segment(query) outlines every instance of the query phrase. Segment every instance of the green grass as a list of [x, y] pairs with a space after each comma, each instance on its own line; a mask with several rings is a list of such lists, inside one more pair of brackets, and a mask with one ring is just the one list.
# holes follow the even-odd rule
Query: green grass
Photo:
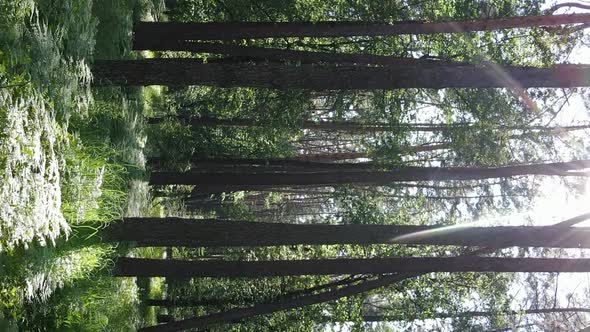
[[[154, 208], [141, 201], [146, 200], [145, 186], [138, 184], [145, 177], [143, 151], [145, 143], [143, 117], [158, 100], [161, 92], [157, 89], [90, 88], [89, 64], [96, 58], [127, 58], [137, 56], [130, 53], [130, 35], [133, 20], [161, 16], [161, 1], [85, 0], [14, 0], [0, 3], [0, 98], [0, 179], [4, 184], [0, 193], [0, 329], [79, 331], [129, 331], [146, 322], [139, 310], [139, 294], [134, 279], [108, 277], [113, 257], [127, 252], [128, 248], [98, 244], [92, 235], [101, 225], [120, 218], [126, 213], [154, 213]], [[155, 297], [162, 283], [154, 280], [149, 288]]]
[[[138, 287], [138, 296], [142, 303], [139, 307], [140, 318], [142, 316], [142, 326], [146, 326], [155, 325], [157, 322], [157, 317], [158, 309], [152, 306], [147, 306], [143, 304], [143, 301], [149, 299], [155, 299], [162, 298], [163, 294], [164, 278], [155, 277], [153, 278], [136, 278], [136, 283]], [[138, 248], [132, 249], [130, 253], [132, 256], [150, 258], [164, 258], [164, 248], [145, 247], [147, 248]]]

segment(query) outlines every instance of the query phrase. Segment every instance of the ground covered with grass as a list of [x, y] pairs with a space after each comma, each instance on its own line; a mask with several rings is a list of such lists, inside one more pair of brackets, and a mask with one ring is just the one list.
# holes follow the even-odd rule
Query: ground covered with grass
[[145, 144], [144, 115], [150, 113], [151, 104], [159, 97], [159, 90], [115, 87], [101, 88], [93, 87], [89, 65], [95, 59], [108, 59], [137, 56], [130, 53], [131, 29], [134, 20], [158, 19], [163, 7], [161, 1], [140, 0], [132, 1], [108, 0], [13, 0], [0, 3], [0, 155], [0, 318], [0, 330], [120, 331], [131, 330], [146, 322], [138, 305], [141, 293], [134, 279], [116, 279], [108, 276], [113, 257], [130, 249], [97, 243], [93, 236], [100, 227], [125, 215], [157, 213], [149, 204], [147, 186], [143, 183], [145, 164], [143, 151]]

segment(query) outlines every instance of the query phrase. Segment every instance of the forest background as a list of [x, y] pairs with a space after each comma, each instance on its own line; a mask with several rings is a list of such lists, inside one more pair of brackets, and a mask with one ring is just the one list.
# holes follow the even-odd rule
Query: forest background
[[[285, 245], [264, 247], [227, 247], [143, 246], [134, 241], [106, 242], [102, 234], [124, 217], [171, 217], [296, 224], [393, 225], [439, 225], [450, 226], [549, 225], [586, 212], [588, 182], [584, 176], [550, 177], [531, 175], [474, 180], [420, 181], [320, 186], [268, 186], [264, 187], [155, 185], [154, 175], [192, 170], [207, 177], [214, 169], [250, 173], [253, 167], [286, 173], [303, 165], [329, 164], [335, 168], [350, 164], [382, 170], [404, 167], [495, 167], [588, 159], [588, 92], [585, 88], [551, 89], [547, 88], [347, 90], [271, 89], [244, 87], [99, 85], [92, 73], [93, 64], [105, 60], [193, 57], [208, 63], [239, 63], [257, 60], [226, 57], [213, 52], [133, 51], [133, 24], [142, 21], [218, 22], [233, 21], [299, 21], [346, 20], [380, 22], [462, 20], [572, 12], [568, 7], [552, 13], [552, 5], [542, 1], [320, 1], [312, 0], [272, 1], [207, 0], [149, 1], [86, 0], [82, 1], [8, 0], [0, 2], [0, 178], [0, 330], [125, 331], [260, 303], [299, 298], [338, 286], [354, 286], [371, 279], [372, 275], [294, 276], [255, 278], [118, 277], [120, 257], [166, 259], [243, 261], [412, 256], [456, 256], [467, 252], [463, 246], [380, 244]], [[403, 280], [381, 289], [297, 309], [247, 318], [240, 323], [211, 326], [211, 331], [398, 330], [542, 331], [549, 330], [578, 330], [588, 326], [589, 281], [586, 274], [542, 273], [455, 273], [437, 272]], [[585, 62], [588, 38], [583, 29], [544, 27], [450, 34], [322, 38], [300, 37], [243, 40], [232, 44], [316, 52], [409, 57], [424, 60], [535, 66]], [[494, 257], [585, 257], [584, 249], [510, 248], [496, 251]]]

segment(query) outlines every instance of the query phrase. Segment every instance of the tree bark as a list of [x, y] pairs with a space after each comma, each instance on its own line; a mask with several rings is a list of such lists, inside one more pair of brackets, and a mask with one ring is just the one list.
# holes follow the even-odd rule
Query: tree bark
[[558, 223], [554, 225], [552, 225], [552, 227], [566, 229], [569, 227], [572, 227], [590, 218], [590, 212], [586, 213], [584, 213]]
[[[428, 132], [438, 132], [456, 130], [472, 130], [482, 129], [530, 131], [551, 134], [559, 134], [565, 132], [590, 129], [590, 124], [563, 126], [519, 126], [497, 125], [483, 126], [476, 123], [429, 124], [419, 123], [414, 124], [410, 123], [397, 124], [379, 123], [366, 123], [351, 121], [311, 121], [307, 120], [297, 124], [297, 128], [304, 129], [310, 129], [328, 131], [339, 131], [353, 133], [397, 131]], [[250, 127], [262, 127], [268, 125], [252, 119], [226, 119], [206, 117], [194, 117], [177, 115], [173, 117], [147, 118], [148, 124], [156, 124], [164, 122], [168, 119], [173, 118], [195, 127], [206, 126]]]
[[366, 152], [342, 152], [338, 153], [330, 153], [308, 154], [303, 154], [295, 156], [289, 159], [293, 159], [301, 161], [316, 162], [321, 162], [326, 163], [339, 161], [346, 160], [350, 160], [362, 158], [368, 158], [369, 154]]
[[[350, 160], [361, 158], [369, 159], [373, 156], [367, 152], [346, 152], [344, 153], [335, 153], [300, 155], [289, 158], [270, 158], [266, 159], [242, 158], [215, 159], [199, 158], [195, 158], [190, 160], [194, 170], [199, 171], [212, 170], [217, 172], [221, 171], [244, 172], [273, 171], [286, 172], [290, 171], [311, 172], [322, 170], [374, 170], [383, 169], [383, 167], [373, 162], [339, 163], [335, 161]], [[451, 144], [445, 143], [433, 144], [404, 147], [401, 153], [412, 153], [436, 151], [451, 148]], [[147, 163], [152, 168], [158, 168], [165, 162], [159, 158], [155, 157], [149, 157]]]
[[519, 197], [527, 197], [530, 195], [524, 194], [508, 194], [504, 195], [500, 194], [496, 195], [456, 195], [448, 196], [440, 195], [436, 196], [426, 195], [393, 195], [387, 194], [383, 196], [388, 198], [411, 199], [416, 199], [420, 200], [424, 199], [429, 200], [464, 200], [479, 199], [477, 200], [486, 199], [514, 198]]
[[[420, 315], [412, 320], [418, 320], [438, 318], [451, 318], [474, 317], [489, 317], [497, 314], [514, 315], [544, 314], [576, 312], [581, 313], [590, 313], [590, 308], [575, 308], [555, 308], [533, 309], [522, 310], [502, 311], [472, 311], [453, 313], [435, 313], [424, 315]], [[367, 322], [377, 322], [400, 321], [408, 321], [407, 316], [399, 315], [364, 315], [363, 320]]]
[[[418, 320], [442, 318], [482, 317], [489, 317], [497, 314], [512, 315], [546, 314], [557, 313], [567, 313], [571, 312], [584, 313], [590, 313], [590, 308], [584, 308], [573, 307], [569, 308], [554, 308], [532, 309], [521, 310], [499, 311], [470, 311], [454, 313], [434, 313], [425, 315], [421, 314], [415, 317], [408, 317], [408, 315], [393, 315], [383, 314], [365, 315], [361, 318], [366, 322], [384, 322], [401, 321]], [[188, 299], [182, 299], [178, 300], [170, 299], [148, 299], [143, 303], [148, 306], [158, 306], [170, 308], [175, 307], [219, 306], [231, 304], [236, 302], [228, 301], [196, 300]], [[327, 322], [333, 321], [331, 317], [323, 317], [323, 320]]]
[[275, 64], [221, 64], [217, 63], [203, 64], [201, 60], [187, 59], [146, 59], [142, 60], [112, 60], [96, 61], [91, 68], [97, 84], [141, 85], [167, 85], [171, 86], [196, 85], [285, 89], [332, 90], [338, 89], [349, 90], [420, 88], [484, 88], [507, 87], [515, 88], [544, 87], [564, 88], [586, 86], [590, 86], [590, 66], [582, 65], [559, 65], [549, 68], [499, 66], [490, 64], [480, 65], [371, 67], [351, 65], [333, 66], [304, 65], [294, 66]]
[[[220, 324], [240, 321], [244, 319], [312, 305], [331, 301], [350, 296], [358, 295], [367, 292], [382, 288], [403, 280], [419, 276], [422, 274], [396, 274], [394, 275], [384, 275], [372, 280], [366, 280], [358, 284], [354, 284], [317, 294], [308, 295], [296, 298], [284, 299], [258, 304], [249, 307], [237, 308], [222, 312], [185, 319], [177, 322], [143, 328], [139, 331], [148, 332], [161, 331], [159, 332], [176, 331], [191, 328], [204, 328], [216, 324]], [[581, 221], [584, 216], [590, 216], [590, 213], [572, 218], [554, 226], [561, 227], [572, 226]], [[465, 257], [484, 254], [493, 251], [489, 249], [479, 249], [468, 253]]]
[[507, 327], [495, 329], [488, 330], [482, 331], [485, 332], [506, 332], [519, 331], [530, 327], [534, 327], [538, 325], [534, 324], [530, 323], [531, 324], [514, 325]]
[[300, 155], [295, 157], [287, 158], [251, 159], [246, 158], [238, 159], [202, 159], [196, 158], [191, 160], [193, 166], [197, 168], [213, 168], [218, 170], [245, 167], [257, 168], [261, 170], [274, 168], [278, 170], [282, 169], [284, 170], [295, 169], [311, 171], [314, 170], [341, 170], [362, 169], [366, 170], [375, 169], [379, 169], [379, 166], [371, 162], [343, 163], [336, 163], [335, 161], [362, 158], [370, 158], [370, 154], [365, 152], [355, 152], [351, 153], [334, 153], [307, 155]]
[[226, 300], [216, 300], [210, 299], [204, 300], [182, 299], [148, 299], [143, 303], [147, 306], [158, 306], [170, 308], [175, 307], [184, 307], [207, 306], [223, 306], [232, 303]]
[[478, 180], [492, 178], [499, 178], [529, 175], [580, 176], [587, 175], [587, 173], [570, 171], [590, 168], [590, 160], [577, 160], [577, 161], [554, 163], [482, 168], [474, 167], [406, 167], [394, 169], [387, 171], [371, 170], [331, 171], [278, 173], [274, 172], [245, 172], [241, 173], [229, 172], [152, 172], [150, 178], [150, 185], [198, 185], [200, 191], [206, 191], [208, 186], [219, 189], [224, 187], [228, 190], [251, 190], [256, 187], [309, 185], [318, 186], [329, 186], [346, 184], [386, 185], [395, 182], [420, 181]]
[[474, 31], [487, 31], [503, 29], [564, 25], [565, 24], [582, 24], [590, 22], [590, 14], [565, 14], [559, 15], [525, 16], [477, 20], [436, 22], [424, 22], [406, 21], [389, 24], [388, 23], [336, 21], [312, 22], [287, 22], [283, 23], [267, 22], [221, 22], [199, 23], [159, 22], [140, 22], [134, 26], [134, 49], [150, 49], [156, 40], [225, 40], [294, 37], [341, 37], [364, 36], [388, 36], [412, 34], [458, 33]]
[[[344, 152], [341, 153], [304, 154], [286, 158], [212, 158], [191, 158], [190, 161], [195, 167], [210, 168], [215, 168], [218, 170], [222, 168], [246, 166], [267, 167], [271, 168], [276, 167], [314, 169], [370, 169], [372, 164], [366, 162], [360, 163], [336, 163], [337, 161], [358, 159], [359, 158], [370, 158], [370, 154], [366, 152]], [[147, 164], [152, 168], [158, 168], [167, 162], [159, 157], [148, 157]]]
[[[423, 128], [419, 126], [413, 127], [410, 125], [392, 125], [385, 123], [365, 123], [350, 121], [318, 121], [320, 122], [306, 120], [299, 123], [294, 124], [293, 128], [300, 129], [306, 129], [326, 131], [338, 131], [352, 133], [382, 132], [389, 131], [400, 131], [405, 129], [415, 131], [441, 131], [446, 129], [433, 127], [427, 127]], [[150, 124], [159, 124], [171, 118], [194, 127], [213, 126], [236, 127], [263, 127], [269, 125], [252, 119], [226, 119], [206, 117], [191, 117], [179, 115], [174, 117], [152, 118], [148, 118], [147, 121]], [[449, 124], [447, 130], [453, 128]]]
[[306, 306], [317, 304], [334, 300], [344, 297], [357, 295], [395, 283], [416, 276], [413, 274], [398, 274], [379, 277], [379, 278], [317, 294], [287, 299], [283, 299], [259, 304], [249, 307], [231, 309], [227, 311], [207, 315], [144, 328], [137, 330], [141, 332], [162, 332], [177, 331], [192, 328], [198, 329], [217, 324], [232, 322], [237, 322], [243, 319]]
[[206, 277], [223, 278], [242, 277], [251, 278], [314, 275], [378, 274], [397, 273], [463, 272], [590, 272], [590, 259], [532, 258], [463, 257], [413, 257], [391, 258], [352, 259], [283, 260], [267, 261], [192, 261], [134, 258], [121, 257], [116, 260], [113, 276], [160, 277]]
[[165, 6], [167, 10], [171, 10], [175, 9], [175, 8], [178, 4], [178, 0], [165, 0]]
[[246, 61], [252, 60], [281, 61], [290, 61], [310, 64], [311, 63], [365, 64], [402, 66], [405, 65], [415, 65], [444, 64], [451, 65], [460, 63], [449, 61], [377, 55], [354, 53], [335, 53], [280, 49], [251, 46], [246, 46], [215, 43], [206, 43], [185, 41], [169, 39], [167, 40], [158, 40], [150, 39], [140, 44], [134, 43], [133, 47], [137, 50], [170, 51], [184, 51], [200, 53], [222, 54]]
[[[213, 299], [198, 300], [194, 299], [149, 299], [144, 302], [146, 306], [160, 306], [169, 308], [176, 307], [214, 306], [218, 307], [235, 304], [242, 302], [254, 302], [257, 300], [253, 297], [251, 298]], [[315, 292], [326, 290], [334, 289], [339, 286], [344, 286], [351, 285], [357, 282], [369, 280], [370, 278], [366, 276], [354, 277], [354, 276], [349, 277], [319, 285], [303, 289], [299, 289], [284, 293], [273, 299], [273, 301], [295, 298], [295, 297], [312, 295]]]
[[544, 226], [516, 226], [472, 227], [465, 225], [459, 225], [446, 227], [433, 226], [385, 225], [361, 225], [353, 224], [343, 225], [297, 224], [192, 219], [172, 218], [125, 218], [122, 222], [112, 222], [103, 232], [104, 240], [113, 242], [128, 241], [134, 242], [139, 246], [229, 247], [238, 246], [252, 247], [261, 246], [297, 245], [301, 244], [314, 245], [347, 244], [386, 244], [445, 245], [487, 247], [496, 247], [499, 243], [503, 246], [573, 248], [590, 248], [590, 228], [571, 228]]

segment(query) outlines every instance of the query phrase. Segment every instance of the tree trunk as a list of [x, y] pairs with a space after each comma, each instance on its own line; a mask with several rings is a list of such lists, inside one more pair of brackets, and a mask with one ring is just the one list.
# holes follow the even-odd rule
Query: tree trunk
[[140, 22], [134, 26], [134, 49], [151, 49], [158, 40], [225, 40], [294, 37], [340, 37], [363, 36], [387, 36], [411, 34], [456, 33], [475, 31], [486, 31], [502, 29], [550, 26], [569, 24], [581, 24], [590, 22], [590, 14], [567, 14], [561, 15], [526, 16], [478, 20], [435, 22], [426, 22], [404, 21], [391, 24], [359, 21], [355, 22], [340, 21], [306, 22], [286, 22], [282, 23], [268, 22], [220, 22], [198, 23], [160, 22]]
[[585, 65], [559, 65], [549, 68], [500, 66], [491, 64], [481, 65], [457, 65], [379, 67], [346, 65], [331, 67], [312, 65], [291, 66], [271, 63], [267, 64], [203, 64], [201, 60], [187, 59], [146, 59], [142, 60], [114, 60], [96, 61], [91, 68], [97, 84], [142, 85], [202, 85], [226, 87], [246, 87], [284, 89], [333, 90], [337, 89], [353, 90], [420, 88], [482, 88], [509, 87], [513, 88], [546, 87], [564, 88], [586, 86], [590, 86], [590, 67]]
[[171, 10], [175, 9], [175, 8], [178, 4], [178, 0], [165, 0], [165, 6], [167, 10]]
[[538, 325], [536, 324], [535, 324], [529, 323], [531, 324], [513, 325], [509, 327], [500, 328], [496, 329], [486, 330], [483, 332], [507, 332], [520, 331], [530, 327], [534, 327]]
[[135, 42], [133, 46], [136, 50], [171, 51], [185, 51], [199, 53], [221, 54], [246, 61], [256, 60], [273, 61], [279, 62], [284, 61], [291, 61], [310, 64], [317, 63], [326, 63], [376, 65], [390, 65], [392, 66], [442, 64], [451, 65], [460, 63], [448, 61], [377, 55], [353, 53], [334, 53], [293, 50], [248, 46], [214, 43], [206, 43], [185, 41], [169, 39], [167, 40], [158, 40], [150, 39], [139, 44]]
[[[255, 302], [256, 298], [253, 297], [249, 298], [216, 299], [167, 299], [149, 299], [144, 302], [145, 305], [150, 306], [158, 306], [170, 308], [177, 307], [186, 307], [209, 306], [223, 307], [229, 305], [234, 305], [240, 302]], [[354, 277], [354, 276], [349, 277], [303, 289], [299, 289], [284, 293], [273, 299], [273, 301], [288, 299], [296, 297], [310, 295], [316, 292], [328, 289], [334, 289], [338, 286], [347, 286], [361, 281], [365, 281], [370, 278], [366, 276]]]
[[463, 257], [420, 257], [353, 259], [284, 260], [266, 261], [191, 261], [133, 258], [121, 257], [116, 260], [113, 276], [158, 277], [206, 277], [223, 278], [244, 277], [251, 278], [314, 275], [380, 274], [393, 273], [466, 272], [590, 272], [590, 259], [532, 258]]
[[551, 226], [555, 227], [559, 227], [563, 229], [574, 226], [590, 218], [590, 212], [586, 213], [585, 213], [578, 215], [554, 225]]
[[[407, 130], [418, 131], [439, 131], [453, 129], [452, 125], [445, 125], [446, 129], [433, 126], [428, 127], [416, 126], [414, 127], [410, 124], [405, 124], [393, 125], [385, 123], [365, 123], [350, 121], [311, 121], [307, 120], [294, 124], [293, 128], [300, 129], [306, 129], [328, 131], [338, 131], [352, 133], [359, 133], [378, 132]], [[174, 117], [152, 118], [148, 118], [147, 121], [150, 124], [156, 124], [161, 123], [171, 118], [175, 119], [183, 123], [188, 124], [194, 127], [211, 126], [240, 127], [263, 127], [269, 125], [252, 119], [226, 119], [206, 117], [192, 117], [179, 115]]]
[[[451, 318], [474, 317], [487, 317], [499, 314], [512, 315], [544, 314], [557, 313], [567, 313], [571, 312], [586, 313], [590, 313], [590, 308], [547, 308], [545, 309], [531, 309], [525, 310], [503, 311], [471, 311], [455, 313], [435, 313], [423, 315], [421, 314], [417, 317], [415, 317], [411, 320], [419, 320], [439, 318]], [[407, 315], [364, 315], [362, 319], [366, 322], [380, 322], [403, 321], [407, 321], [408, 319]]]
[[295, 224], [172, 218], [125, 218], [122, 222], [112, 222], [103, 232], [104, 240], [116, 242], [127, 241], [135, 242], [139, 246], [229, 247], [238, 246], [252, 247], [261, 246], [298, 245], [358, 244], [362, 245], [375, 244], [452, 245], [459, 246], [491, 247], [504, 246], [571, 248], [590, 248], [590, 228], [569, 228], [545, 226], [516, 226], [472, 227], [465, 225], [449, 226], [368, 225], [349, 224], [345, 225]]
[[362, 158], [370, 158], [369, 154], [365, 152], [355, 152], [351, 153], [336, 153], [308, 155], [300, 155], [295, 157], [289, 158], [250, 159], [246, 158], [240, 159], [191, 159], [192, 165], [197, 169], [209, 169], [222, 170], [251, 168], [259, 170], [271, 169], [275, 169], [284, 171], [289, 169], [294, 170], [308, 171], [321, 170], [362, 170], [379, 169], [379, 166], [371, 162], [343, 163], [336, 163], [332, 161], [335, 161]]
[[481, 168], [475, 167], [406, 167], [394, 169], [389, 171], [371, 170], [319, 171], [315, 173], [303, 172], [288, 172], [284, 173], [266, 172], [245, 172], [241, 173], [231, 172], [151, 172], [150, 179], [150, 185], [197, 185], [200, 191], [206, 191], [208, 187], [219, 189], [224, 187], [228, 190], [251, 190], [256, 187], [309, 185], [314, 186], [329, 186], [346, 184], [386, 185], [395, 182], [420, 181], [478, 180], [492, 178], [499, 178], [529, 175], [580, 176], [588, 174], [581, 172], [568, 172], [590, 167], [590, 160], [577, 160], [579, 161], [498, 167]]
[[520, 197], [530, 197], [526, 194], [508, 194], [504, 195], [500, 194], [496, 195], [465, 195], [443, 196], [417, 195], [393, 195], [387, 194], [383, 196], [389, 198], [409, 199], [413, 199], [422, 200], [422, 199], [429, 200], [464, 200], [479, 199], [477, 200], [486, 199], [513, 198]]
[[[196, 165], [226, 165], [230, 164], [241, 165], [259, 165], [282, 166], [317, 168], [321, 168], [327, 166], [324, 164], [344, 160], [349, 160], [361, 158], [368, 158], [371, 156], [366, 152], [341, 152], [337, 153], [329, 153], [303, 154], [286, 158], [266, 158], [262, 159], [244, 158], [229, 158], [219, 159], [197, 158], [192, 158], [191, 162]], [[157, 157], [150, 157], [147, 162], [151, 167], [156, 167], [165, 162], [165, 161]]]
[[330, 153], [308, 154], [303, 154], [292, 157], [291, 159], [302, 161], [327, 163], [345, 160], [350, 160], [362, 158], [368, 158], [371, 156], [366, 152], [341, 152], [337, 153]]
[[[304, 121], [296, 126], [302, 129], [312, 129], [326, 131], [339, 131], [351, 133], [383, 132], [392, 131], [433, 132], [438, 132], [456, 130], [470, 130], [485, 129], [530, 131], [551, 134], [558, 134], [572, 131], [590, 129], [590, 124], [563, 126], [519, 126], [497, 125], [483, 126], [472, 122], [445, 124], [406, 123], [400, 124], [376, 123], [366, 123], [351, 121]], [[250, 127], [261, 127], [269, 125], [252, 119], [226, 119], [206, 117], [194, 117], [177, 115], [173, 117], [153, 118], [147, 118], [148, 124], [157, 124], [172, 118], [195, 127], [206, 126]]]
[[413, 274], [396, 274], [398, 275], [383, 276], [379, 278], [317, 294], [287, 299], [283, 299], [255, 305], [250, 307], [230, 309], [224, 312], [215, 313], [160, 325], [153, 326], [139, 329], [138, 332], [162, 332], [177, 331], [192, 328], [198, 329], [207, 327], [211, 325], [224, 323], [237, 322], [244, 319], [286, 310], [303, 307], [335, 300], [345, 297], [357, 295], [395, 283], [416, 276]]
[[[365, 152], [348, 152], [344, 153], [334, 153], [318, 154], [300, 155], [288, 158], [268, 158], [264, 159], [244, 158], [227, 158], [223, 159], [207, 158], [192, 158], [190, 161], [193, 167], [203, 170], [211, 169], [216, 171], [225, 170], [243, 170], [249, 167], [259, 170], [290, 170], [297, 169], [305, 171], [317, 170], [354, 169], [378, 169], [377, 165], [369, 162], [349, 163], [336, 163], [336, 161], [363, 158], [370, 158], [370, 154]], [[151, 157], [146, 161], [150, 168], [158, 169], [166, 162], [158, 157]], [[427, 148], [430, 146], [418, 147], [421, 148]]]
[[[396, 274], [394, 275], [384, 275], [372, 280], [366, 280], [359, 283], [320, 293], [287, 299], [281, 299], [274, 301], [258, 304], [248, 307], [236, 308], [221, 312], [186, 319], [171, 323], [143, 328], [138, 331], [147, 332], [154, 332], [158, 331], [162, 332], [175, 331], [192, 328], [205, 328], [212, 325], [234, 322], [238, 322], [245, 319], [287, 310], [299, 308], [331, 301], [346, 297], [353, 296], [385, 287], [398, 282], [422, 275], [420, 274]], [[567, 220], [556, 225], [558, 227], [568, 227], [584, 220], [583, 218], [590, 217], [590, 212]], [[463, 257], [473, 256], [493, 252], [493, 249], [479, 249], [469, 253]]]
[[404, 150], [410, 153], [427, 152], [450, 149], [452, 145], [448, 143], [441, 143], [439, 144], [428, 144], [413, 146], [402, 148], [402, 154]]
[[[191, 159], [192, 170], [197, 171], [207, 171], [207, 170], [219, 172], [227, 171], [236, 172], [257, 172], [261, 171], [272, 172], [287, 172], [291, 171], [300, 172], [316, 172], [322, 170], [365, 170], [363, 171], [383, 169], [384, 167], [372, 162], [340, 163], [334, 162], [341, 160], [351, 160], [361, 158], [368, 159], [372, 157], [370, 153], [366, 152], [347, 152], [345, 153], [334, 153], [303, 155], [287, 158], [252, 159], [248, 158], [220, 159], [203, 159], [197, 158]], [[451, 144], [445, 143], [432, 144], [404, 147], [401, 153], [404, 154], [442, 150], [451, 148]], [[163, 162], [158, 158], [148, 158], [148, 164], [153, 168], [158, 168]]]
[[222, 306], [226, 305], [231, 302], [224, 300], [219, 300], [209, 299], [205, 300], [183, 299], [148, 299], [143, 303], [147, 306], [157, 306], [170, 308], [175, 307], [185, 307], [208, 306]]

